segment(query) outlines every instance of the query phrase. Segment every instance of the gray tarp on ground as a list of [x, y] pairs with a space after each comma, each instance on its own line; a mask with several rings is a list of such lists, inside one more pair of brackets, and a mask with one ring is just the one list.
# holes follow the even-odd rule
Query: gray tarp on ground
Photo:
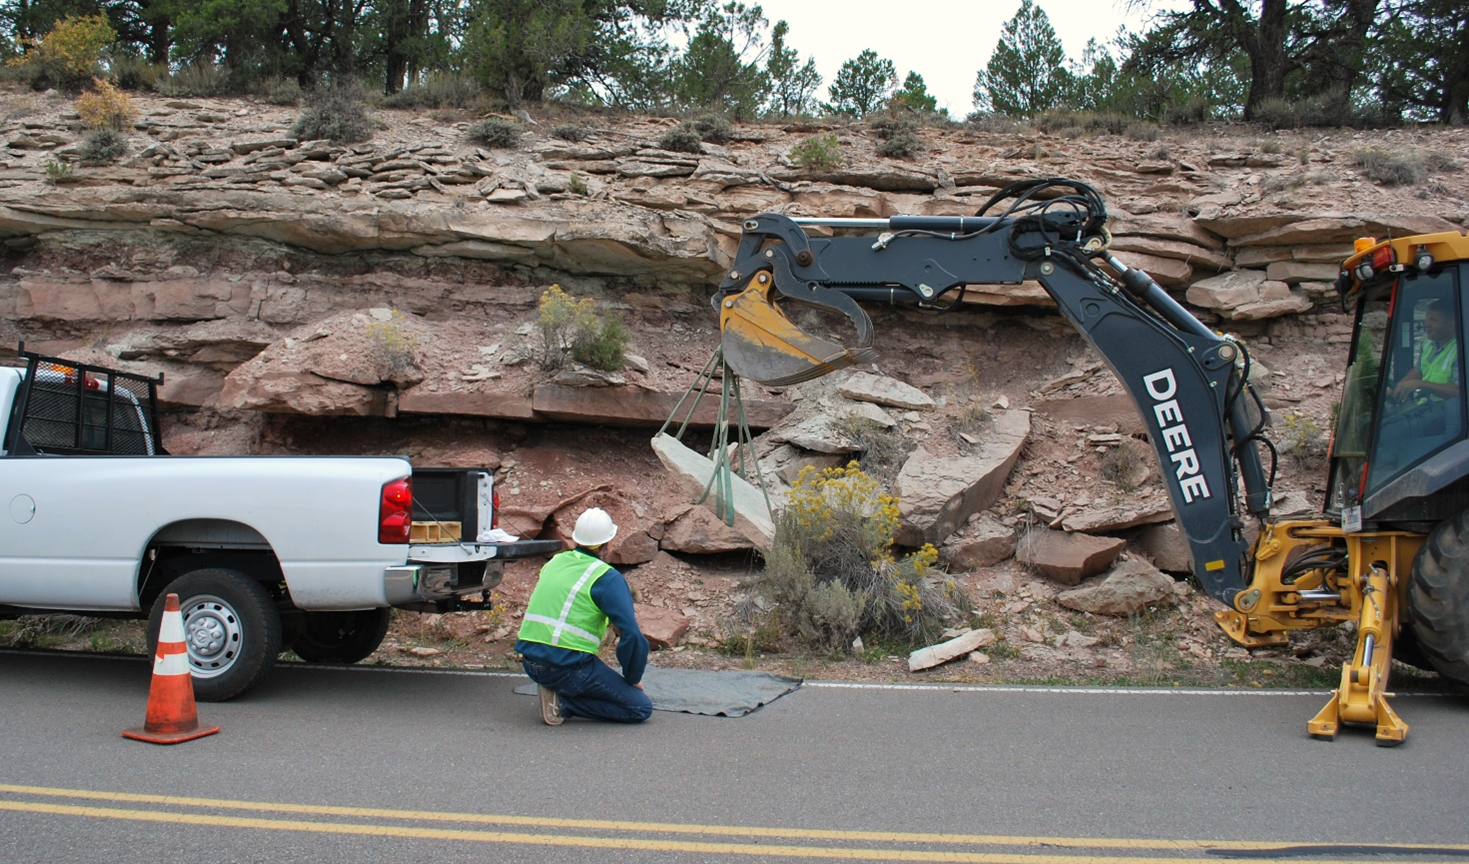
[[[642, 682], [655, 710], [680, 712], [714, 716], [741, 717], [798, 688], [803, 679], [778, 674], [740, 670], [716, 671], [656, 668], [651, 666], [646, 669]], [[513, 692], [523, 695], [535, 695], [536, 687], [533, 683], [517, 686]]]

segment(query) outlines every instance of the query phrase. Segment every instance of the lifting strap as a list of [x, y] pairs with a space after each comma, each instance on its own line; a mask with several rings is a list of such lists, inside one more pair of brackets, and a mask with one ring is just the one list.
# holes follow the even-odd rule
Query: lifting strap
[[[749, 473], [754, 475], [754, 484], [761, 490], [767, 512], [773, 514], [768, 492], [764, 486], [742, 400], [739, 376], [729, 367], [724, 358], [722, 348], [716, 348], [706, 363], [697, 380], [686, 390], [659, 431], [659, 435], [664, 434], [679, 416], [686, 402], [690, 403], [674, 438], [682, 439], [717, 372], [721, 380], [721, 396], [708, 458], [714, 463], [714, 470], [702, 493], [694, 503], [703, 504], [713, 491], [715, 495], [713, 510], [728, 526], [733, 526], [735, 519], [732, 476], [736, 473], [749, 482]], [[731, 463], [729, 433], [732, 422], [736, 429], [737, 465]]]

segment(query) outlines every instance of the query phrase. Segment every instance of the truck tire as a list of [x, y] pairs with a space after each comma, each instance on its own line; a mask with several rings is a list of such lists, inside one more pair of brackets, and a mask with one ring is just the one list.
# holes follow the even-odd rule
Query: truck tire
[[291, 648], [302, 660], [310, 662], [351, 664], [366, 658], [376, 650], [385, 637], [391, 617], [391, 608], [383, 608], [346, 612], [309, 612], [304, 614], [304, 625]]
[[228, 700], [252, 688], [265, 678], [281, 649], [281, 618], [264, 586], [240, 571], [218, 568], [191, 571], [170, 583], [153, 604], [149, 619], [148, 640], [150, 655], [155, 653], [166, 594], [177, 593], [184, 622], [185, 640], [196, 700], [212, 702]]
[[1422, 654], [1441, 676], [1463, 687], [1469, 687], [1469, 510], [1464, 510], [1437, 525], [1430, 533], [1415, 558], [1409, 580], [1407, 603], [1415, 637]]

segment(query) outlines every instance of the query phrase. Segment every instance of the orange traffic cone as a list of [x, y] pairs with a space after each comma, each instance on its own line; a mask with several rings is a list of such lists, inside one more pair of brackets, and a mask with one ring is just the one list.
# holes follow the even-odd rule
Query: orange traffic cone
[[161, 623], [144, 727], [122, 730], [123, 737], [159, 744], [172, 744], [203, 737], [219, 732], [219, 725], [201, 727], [198, 720], [185, 642], [186, 637], [177, 594], [167, 594]]

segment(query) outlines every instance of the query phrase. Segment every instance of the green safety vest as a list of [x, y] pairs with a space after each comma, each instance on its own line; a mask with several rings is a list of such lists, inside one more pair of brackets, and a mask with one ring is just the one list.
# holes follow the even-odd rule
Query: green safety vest
[[1440, 347], [1430, 342], [1424, 343], [1420, 359], [1420, 374], [1423, 381], [1429, 383], [1452, 383], [1457, 377], [1457, 340], [1451, 341]]
[[608, 564], [580, 550], [572, 550], [555, 555], [542, 569], [528, 604], [518, 635], [519, 639], [596, 654], [610, 621], [591, 598], [591, 589], [597, 580], [611, 568]]

